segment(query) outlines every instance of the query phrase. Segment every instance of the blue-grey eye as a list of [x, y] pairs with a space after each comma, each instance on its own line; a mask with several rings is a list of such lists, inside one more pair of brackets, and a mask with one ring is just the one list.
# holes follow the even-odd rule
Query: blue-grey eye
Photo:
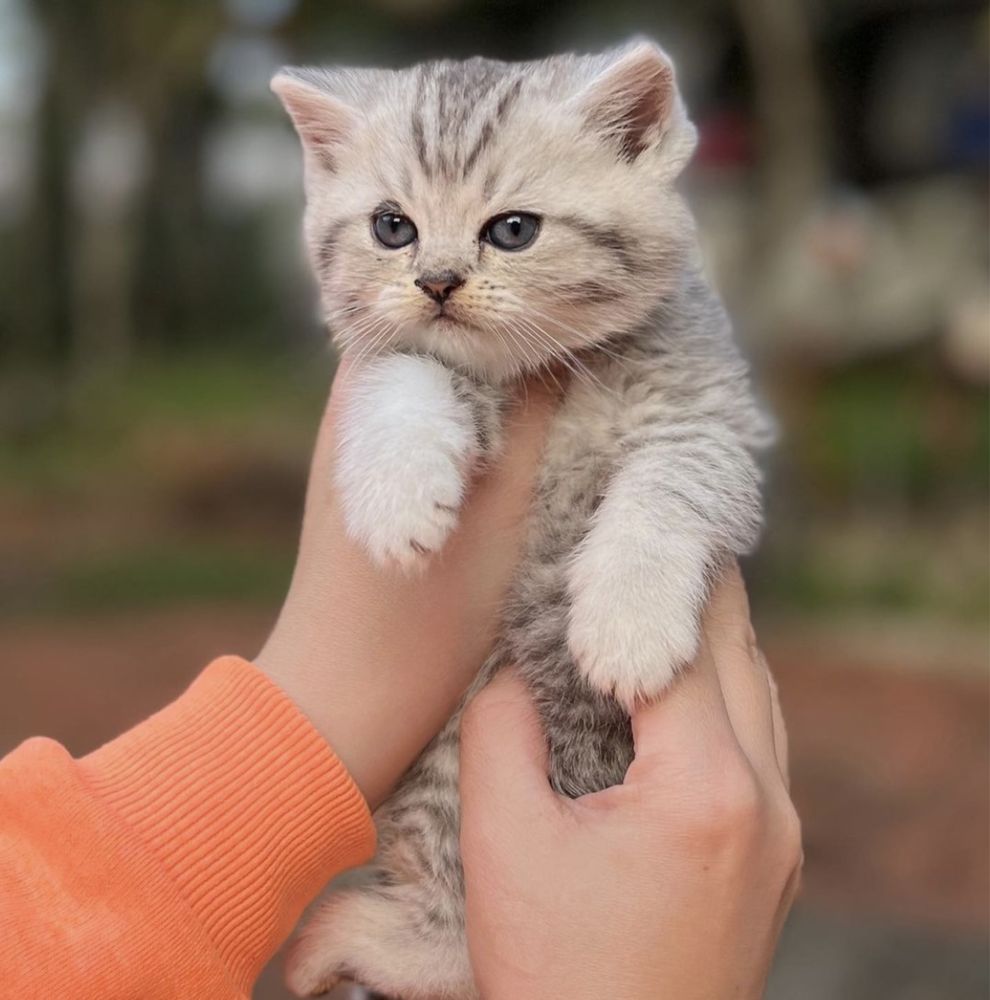
[[392, 249], [396, 249], [406, 246], [414, 241], [417, 237], [417, 229], [411, 220], [405, 216], [395, 212], [387, 211], [376, 214], [372, 221], [372, 228], [375, 236], [382, 245]]
[[540, 217], [528, 213], [513, 212], [501, 214], [489, 220], [482, 229], [482, 237], [497, 248], [509, 251], [522, 249], [530, 244], [537, 236], [540, 226]]

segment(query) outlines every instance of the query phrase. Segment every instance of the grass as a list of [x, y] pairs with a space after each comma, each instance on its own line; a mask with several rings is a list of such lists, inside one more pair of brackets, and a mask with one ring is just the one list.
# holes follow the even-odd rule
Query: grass
[[8, 572], [0, 571], [0, 615], [80, 613], [198, 601], [273, 601], [285, 592], [294, 556], [302, 487], [309, 450], [324, 404], [333, 364], [328, 354], [310, 358], [191, 355], [164, 359], [142, 358], [124, 377], [79, 385], [55, 407], [39, 408], [30, 420], [15, 420], [0, 433], [0, 552]]
[[[329, 386], [332, 364], [329, 354], [308, 358], [196, 355], [141, 359], [122, 377], [103, 377], [81, 384], [62, 394], [48, 387], [53, 403], [32, 407], [30, 397], [38, 394], [36, 383], [5, 383], [2, 392], [25, 397], [22, 404], [0, 429], [0, 491], [25, 496], [90, 491], [108, 478], [132, 475], [142, 444], [158, 435], [172, 437], [184, 435], [275, 442], [297, 443], [311, 438]], [[34, 414], [24, 419], [24, 410]]]
[[774, 540], [756, 560], [750, 582], [764, 606], [781, 614], [797, 613], [832, 617], [869, 612], [909, 616], [924, 614], [972, 624], [985, 624], [990, 603], [990, 576], [979, 549], [961, 553], [958, 542], [938, 552], [937, 543], [916, 537], [893, 543], [874, 544], [868, 560], [852, 555], [829, 540], [809, 534], [801, 538]]
[[284, 595], [291, 574], [293, 553], [290, 549], [264, 546], [251, 549], [224, 544], [166, 545], [150, 543], [139, 548], [113, 552], [64, 565], [54, 574], [31, 608], [32, 613], [86, 613], [154, 607], [187, 602], [232, 601], [250, 603], [273, 603]]

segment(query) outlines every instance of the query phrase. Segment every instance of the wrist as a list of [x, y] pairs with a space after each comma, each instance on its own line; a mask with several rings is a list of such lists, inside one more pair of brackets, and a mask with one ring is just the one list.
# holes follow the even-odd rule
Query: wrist
[[472, 662], [456, 639], [456, 628], [445, 631], [435, 622], [432, 636], [417, 634], [411, 627], [406, 633], [407, 642], [401, 650], [382, 638], [384, 615], [337, 610], [320, 613], [316, 607], [301, 608], [290, 598], [269, 640], [254, 660], [256, 667], [278, 685], [306, 716], [342, 762], [372, 809], [377, 807], [454, 710], [473, 673]]
[[393, 772], [387, 752], [372, 753], [372, 730], [378, 728], [383, 712], [383, 707], [370, 688], [362, 691], [355, 686], [351, 666], [332, 652], [332, 646], [322, 647], [297, 640], [304, 637], [296, 635], [289, 642], [277, 629], [254, 661], [255, 666], [283, 691], [306, 717], [342, 763], [372, 809], [380, 802], [399, 775]]

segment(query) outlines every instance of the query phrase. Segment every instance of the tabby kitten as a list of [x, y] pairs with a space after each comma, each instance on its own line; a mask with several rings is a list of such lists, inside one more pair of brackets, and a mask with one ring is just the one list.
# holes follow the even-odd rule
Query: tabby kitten
[[[532, 506], [525, 551], [507, 603], [500, 635], [474, 689], [506, 663], [518, 664], [539, 708], [548, 741], [552, 785], [574, 797], [621, 782], [632, 752], [628, 709], [637, 699], [657, 697], [697, 649], [700, 613], [714, 576], [729, 559], [752, 548], [761, 522], [759, 472], [752, 454], [768, 436], [721, 305], [702, 275], [692, 219], [674, 184], [696, 145], [668, 57], [652, 43], [640, 42], [602, 54], [512, 64], [480, 59], [426, 63], [406, 70], [286, 69], [272, 81], [305, 146], [306, 235], [328, 320], [340, 346], [360, 356], [337, 460], [336, 477], [349, 531], [387, 571], [411, 570], [439, 550], [455, 525], [472, 470], [497, 454], [510, 386], [524, 374], [565, 367], [571, 374], [551, 429]], [[345, 978], [405, 1000], [477, 997], [465, 944], [462, 873], [458, 853], [458, 722], [456, 715], [377, 812], [378, 856], [355, 883], [331, 890], [303, 930], [288, 961], [288, 983], [299, 995], [318, 995]]]

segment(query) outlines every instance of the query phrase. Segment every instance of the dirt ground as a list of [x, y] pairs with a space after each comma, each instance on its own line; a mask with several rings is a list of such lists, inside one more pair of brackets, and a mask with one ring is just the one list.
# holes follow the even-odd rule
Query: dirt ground
[[[821, 960], [830, 947], [845, 955], [875, 939], [871, 956], [898, 955], [908, 964], [933, 946], [948, 970], [930, 992], [845, 986], [839, 994], [801, 988], [802, 997], [985, 997], [986, 977], [979, 973], [988, 916], [988, 788], [990, 725], [987, 679], [977, 669], [893, 670], [889, 652], [875, 652], [872, 658], [797, 630], [767, 628], [760, 635], [778, 680], [791, 738], [793, 791], [804, 825], [806, 866], [801, 908], [781, 953], [781, 976], [804, 976], [810, 951]], [[206, 661], [220, 653], [254, 654], [274, 617], [268, 609], [218, 606], [139, 613], [95, 619], [0, 623], [0, 669], [5, 697], [0, 702], [0, 753], [35, 733], [60, 739], [76, 754], [85, 753], [178, 694]], [[271, 972], [255, 995], [271, 1000], [284, 995]], [[886, 983], [898, 981], [888, 968]], [[807, 936], [822, 944], [812, 949]]]

